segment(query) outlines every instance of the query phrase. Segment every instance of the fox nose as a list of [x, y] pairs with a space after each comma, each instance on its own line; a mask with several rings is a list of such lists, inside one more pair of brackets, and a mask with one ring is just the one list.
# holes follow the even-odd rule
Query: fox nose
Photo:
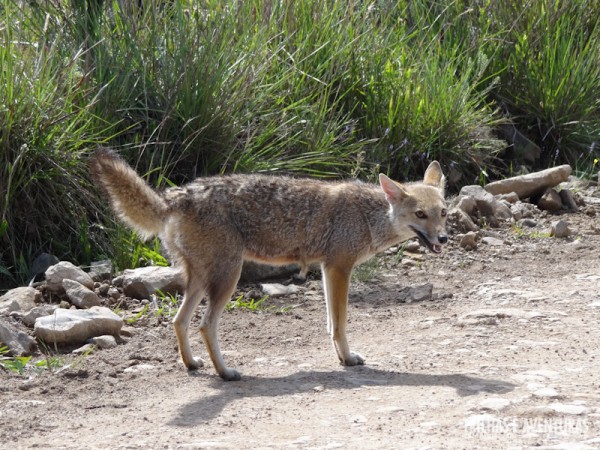
[[447, 235], [443, 234], [438, 236], [438, 241], [440, 244], [444, 244], [447, 243], [448, 239]]

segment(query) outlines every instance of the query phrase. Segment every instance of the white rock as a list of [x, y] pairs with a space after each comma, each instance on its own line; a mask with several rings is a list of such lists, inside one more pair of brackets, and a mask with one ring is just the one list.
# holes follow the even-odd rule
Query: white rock
[[91, 277], [86, 272], [67, 261], [62, 261], [48, 268], [45, 273], [47, 287], [52, 293], [63, 294], [65, 291], [63, 284], [63, 280], [67, 279], [76, 281], [88, 288], [93, 290], [94, 283]]
[[1, 319], [0, 320], [0, 342], [8, 347], [12, 355], [19, 356], [23, 356], [30, 355], [35, 346], [35, 341], [28, 334], [18, 330], [10, 324]]
[[88, 338], [109, 334], [117, 337], [123, 324], [123, 319], [107, 308], [95, 306], [89, 309], [81, 310], [73, 310], [57, 309], [53, 315], [41, 317], [35, 320], [34, 332], [38, 340], [43, 341], [48, 344], [67, 344], [76, 345], [85, 342]]
[[138, 365], [131, 366], [125, 369], [124, 370], [125, 373], [137, 373], [155, 370], [157, 368], [153, 365], [149, 364], [136, 364]]
[[302, 291], [301, 287], [294, 285], [290, 285], [286, 286], [282, 284], [276, 283], [264, 283], [266, 284], [261, 284], [261, 288], [263, 292], [271, 297], [276, 297], [294, 294]]
[[45, 304], [40, 306], [33, 308], [27, 313], [23, 315], [21, 319], [25, 325], [29, 327], [33, 327], [37, 318], [50, 315], [54, 313], [54, 312], [59, 306], [55, 304]]
[[103, 335], [101, 336], [94, 337], [88, 340], [88, 343], [95, 345], [98, 349], [108, 349], [117, 347], [117, 343], [115, 337], [111, 335]]
[[34, 287], [19, 287], [10, 290], [0, 297], [0, 315], [4, 315], [16, 311], [28, 311], [35, 307], [35, 302], [40, 294]]
[[497, 308], [495, 309], [477, 310], [464, 314], [460, 319], [466, 319], [473, 318], [477, 319], [486, 318], [507, 318], [509, 317], [521, 319], [529, 319], [547, 317], [544, 313], [536, 311], [530, 311], [513, 308]]
[[164, 293], [169, 293], [184, 292], [185, 288], [183, 273], [180, 269], [173, 267], [151, 266], [125, 270], [122, 275], [114, 280], [115, 285], [122, 284], [124, 294], [130, 297], [140, 299], [148, 299], [150, 295], [154, 293], [158, 290]]
[[64, 279], [63, 282], [67, 297], [72, 304], [81, 309], [87, 309], [93, 306], [100, 306], [100, 299], [96, 293], [76, 281], [68, 279]]
[[486, 237], [484, 237], [480, 240], [484, 243], [491, 246], [500, 246], [504, 245], [504, 241], [500, 239], [488, 236]]
[[550, 230], [550, 235], [554, 237], [560, 238], [569, 237], [572, 233], [567, 222], [563, 220], [559, 220], [552, 223]]
[[533, 391], [533, 396], [541, 398], [557, 398], [561, 396], [558, 393], [555, 389], [546, 387], [547, 388], [543, 388]]
[[582, 405], [567, 404], [559, 403], [553, 403], [548, 406], [552, 410], [559, 413], [573, 415], [580, 415], [584, 414], [588, 412], [588, 408]]
[[541, 194], [547, 189], [555, 186], [567, 180], [573, 169], [568, 164], [529, 174], [514, 177], [490, 183], [485, 186], [485, 190], [494, 195], [503, 194], [514, 192], [518, 195], [520, 199], [525, 199], [537, 194]]

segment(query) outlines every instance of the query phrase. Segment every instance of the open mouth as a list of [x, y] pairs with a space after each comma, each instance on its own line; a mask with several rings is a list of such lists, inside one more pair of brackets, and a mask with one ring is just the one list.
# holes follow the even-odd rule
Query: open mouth
[[442, 249], [442, 245], [440, 244], [430, 242], [428, 238], [426, 237], [424, 233], [413, 227], [411, 227], [411, 228], [416, 235], [420, 242], [426, 247], [433, 253], [441, 253]]

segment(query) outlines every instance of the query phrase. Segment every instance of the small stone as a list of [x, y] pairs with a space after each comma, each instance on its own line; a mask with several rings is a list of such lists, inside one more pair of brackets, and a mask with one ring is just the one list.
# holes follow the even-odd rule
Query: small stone
[[510, 192], [512, 193], [501, 194], [496, 197], [500, 200], [503, 200], [509, 202], [507, 203], [513, 204], [519, 201], [519, 196], [514, 192]]
[[276, 297], [289, 295], [298, 293], [302, 291], [302, 287], [295, 285], [290, 285], [286, 286], [282, 284], [276, 283], [266, 283], [260, 285], [263, 292], [271, 297]]
[[47, 289], [50, 291], [57, 294], [65, 294], [65, 289], [62, 282], [66, 279], [76, 281], [89, 289], [94, 289], [94, 282], [90, 276], [82, 270], [71, 263], [67, 261], [63, 261], [48, 268], [45, 273]]
[[402, 257], [401, 265], [404, 267], [414, 267], [417, 265], [417, 261], [414, 260], [414, 259], [406, 257], [404, 257], [403, 259]]
[[30, 355], [35, 347], [35, 342], [33, 338], [26, 333], [17, 329], [11, 324], [0, 318], [0, 343], [1, 343], [7, 346], [11, 354], [17, 356], [25, 356]]
[[16, 311], [28, 311], [35, 307], [35, 303], [40, 297], [39, 291], [32, 287], [19, 287], [10, 290], [0, 297], [0, 315], [7, 314]]
[[88, 343], [72, 351], [71, 353], [77, 355], [85, 355], [93, 353], [96, 348], [95, 344]]
[[411, 240], [412, 241], [407, 241], [404, 245], [404, 250], [408, 252], [415, 253], [420, 253], [421, 251], [421, 246], [419, 242]]
[[588, 408], [582, 405], [567, 404], [559, 403], [553, 403], [549, 405], [550, 409], [558, 413], [566, 414], [571, 415], [580, 415], [584, 414], [588, 412]]
[[96, 293], [76, 281], [68, 279], [64, 279], [63, 284], [68, 298], [72, 304], [81, 309], [87, 309], [93, 306], [100, 306], [101, 303], [99, 298]]
[[22, 320], [25, 325], [29, 327], [33, 327], [37, 318], [45, 316], [52, 315], [59, 305], [51, 304], [45, 304], [31, 309], [29, 312], [22, 316]]
[[96, 346], [100, 349], [108, 349], [117, 347], [117, 343], [115, 337], [111, 335], [101, 335], [103, 336], [94, 337], [88, 340], [88, 343], [92, 344]]
[[560, 396], [556, 390], [552, 388], [543, 388], [536, 390], [533, 392], [533, 396], [541, 398], [556, 398], [560, 397]]
[[460, 237], [460, 247], [465, 249], [466, 250], [476, 250], [477, 248], [477, 238], [478, 236], [476, 232], [470, 231], [463, 235], [459, 235]]
[[525, 218], [518, 221], [518, 225], [524, 227], [534, 228], [539, 224], [534, 220], [529, 218]]
[[151, 371], [156, 369], [156, 366], [149, 364], [138, 364], [125, 368], [123, 372], [128, 373], [139, 373], [144, 372]]
[[115, 287], [110, 287], [108, 291], [108, 296], [116, 300], [119, 298], [120, 298], [121, 294], [117, 288]]
[[99, 281], [109, 279], [112, 275], [113, 269], [111, 260], [101, 260], [99, 261], [93, 261], [90, 266], [89, 274], [95, 281]]
[[542, 210], [551, 211], [558, 211], [562, 209], [562, 203], [560, 195], [554, 189], [548, 188], [544, 193], [537, 203], [538, 208]]
[[578, 207], [574, 197], [572, 193], [569, 189], [562, 189], [559, 193], [562, 203], [565, 208], [570, 211], [577, 211]]
[[567, 222], [563, 220], [559, 220], [552, 223], [550, 231], [550, 235], [554, 237], [561, 238], [567, 237], [572, 234]]
[[500, 246], [504, 245], [504, 241], [500, 239], [489, 236], [485, 236], [487, 237], [482, 238], [482, 242], [488, 245], [493, 246]]
[[488, 398], [480, 402], [480, 407], [485, 410], [499, 411], [511, 404], [510, 400], [502, 398]]

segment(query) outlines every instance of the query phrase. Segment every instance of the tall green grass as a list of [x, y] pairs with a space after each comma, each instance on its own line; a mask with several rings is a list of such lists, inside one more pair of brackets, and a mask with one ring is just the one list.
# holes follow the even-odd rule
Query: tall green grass
[[543, 148], [541, 166], [568, 161], [585, 171], [599, 157], [600, 45], [598, 21], [600, 6], [592, 0], [578, 2], [461, 0], [374, 2], [265, 0], [147, 1], [142, 2], [54, 0], [39, 2], [0, 0], [0, 278], [0, 285], [24, 281], [33, 258], [43, 250], [82, 263], [101, 255], [114, 256], [120, 267], [155, 259], [157, 247], [148, 248], [111, 221], [106, 206], [88, 179], [86, 157], [99, 142], [115, 147], [157, 188], [186, 181], [200, 175], [230, 172], [273, 172], [335, 178], [351, 176], [374, 179], [379, 170], [402, 180], [417, 178], [432, 158], [440, 160], [454, 188], [474, 181], [491, 166], [501, 166], [504, 144], [494, 132], [499, 122], [509, 121]]

